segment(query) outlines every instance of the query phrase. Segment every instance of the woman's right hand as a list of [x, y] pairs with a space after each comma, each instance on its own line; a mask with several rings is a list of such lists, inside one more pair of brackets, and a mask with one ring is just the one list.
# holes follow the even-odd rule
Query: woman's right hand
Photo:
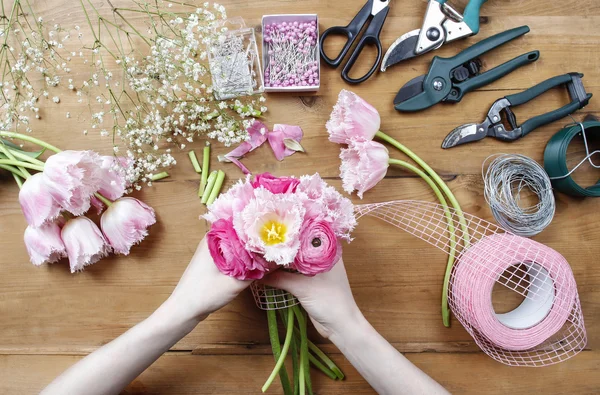
[[296, 296], [308, 314], [315, 327], [323, 337], [328, 338], [345, 325], [350, 324], [362, 315], [352, 295], [343, 261], [341, 260], [328, 272], [319, 274], [313, 277], [278, 270], [263, 278], [260, 282], [273, 287], [286, 290]]

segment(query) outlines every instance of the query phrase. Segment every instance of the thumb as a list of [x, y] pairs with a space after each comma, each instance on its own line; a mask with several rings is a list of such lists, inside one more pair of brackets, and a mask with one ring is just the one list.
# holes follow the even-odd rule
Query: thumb
[[287, 291], [298, 297], [301, 297], [305, 288], [305, 283], [310, 279], [303, 275], [298, 273], [292, 273], [281, 270], [277, 270], [266, 276], [260, 281], [264, 284], [269, 286]]

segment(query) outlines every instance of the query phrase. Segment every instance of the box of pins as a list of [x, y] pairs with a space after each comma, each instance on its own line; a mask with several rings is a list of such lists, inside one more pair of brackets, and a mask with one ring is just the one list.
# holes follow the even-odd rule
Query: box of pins
[[265, 15], [262, 19], [262, 55], [264, 74], [264, 91], [269, 92], [307, 92], [319, 90], [320, 86], [319, 30], [318, 25], [318, 18], [316, 14], [287, 14], [283, 15]]

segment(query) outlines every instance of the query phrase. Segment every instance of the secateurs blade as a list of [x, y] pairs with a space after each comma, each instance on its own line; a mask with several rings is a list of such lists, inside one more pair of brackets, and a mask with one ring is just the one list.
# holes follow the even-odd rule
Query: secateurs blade
[[480, 8], [487, 0], [472, 0], [467, 4], [463, 16], [443, 0], [429, 0], [427, 9], [421, 29], [417, 29], [404, 34], [393, 43], [385, 54], [381, 67], [382, 73], [389, 67], [402, 61], [436, 49], [448, 42], [473, 35], [478, 33]]
[[[537, 85], [522, 92], [504, 97], [498, 100], [493, 104], [484, 121], [479, 124], [472, 123], [460, 126], [453, 130], [443, 141], [442, 148], [446, 149], [467, 143], [480, 140], [488, 136], [505, 141], [514, 141], [526, 135], [537, 128], [560, 119], [586, 106], [592, 96], [585, 91], [582, 81], [583, 74], [577, 73], [570, 73], [551, 78]], [[548, 90], [566, 84], [571, 99], [570, 103], [556, 110], [532, 118], [520, 125], [516, 122], [516, 117], [511, 108], [525, 103], [537, 97]], [[502, 122], [504, 113], [511, 129], [509, 131]]]
[[434, 57], [427, 74], [415, 78], [404, 85], [395, 97], [394, 102], [396, 110], [406, 112], [413, 112], [428, 108], [442, 101], [451, 102], [459, 102], [466, 93], [490, 83], [510, 73], [520, 67], [539, 60], [539, 51], [532, 51], [519, 56], [486, 72], [481, 72], [482, 63], [478, 57], [500, 46], [529, 32], [529, 26], [522, 26], [497, 34], [471, 46], [453, 57], [449, 58]]

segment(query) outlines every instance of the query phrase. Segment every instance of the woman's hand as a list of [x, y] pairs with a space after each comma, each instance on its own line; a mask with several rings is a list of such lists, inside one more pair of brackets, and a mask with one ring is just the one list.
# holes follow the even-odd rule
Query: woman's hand
[[204, 319], [210, 314], [218, 310], [230, 302], [242, 291], [250, 285], [252, 281], [241, 281], [223, 274], [218, 269], [214, 263], [207, 245], [205, 237], [199, 244], [195, 253], [174, 291], [164, 305], [180, 318], [184, 320], [193, 319], [200, 321]]
[[323, 337], [328, 338], [340, 328], [363, 316], [356, 304], [351, 291], [343, 261], [341, 260], [328, 272], [320, 274], [313, 277], [308, 277], [304, 275], [291, 273], [278, 270], [262, 279], [263, 284], [286, 290], [296, 296], [309, 315], [315, 327]]

